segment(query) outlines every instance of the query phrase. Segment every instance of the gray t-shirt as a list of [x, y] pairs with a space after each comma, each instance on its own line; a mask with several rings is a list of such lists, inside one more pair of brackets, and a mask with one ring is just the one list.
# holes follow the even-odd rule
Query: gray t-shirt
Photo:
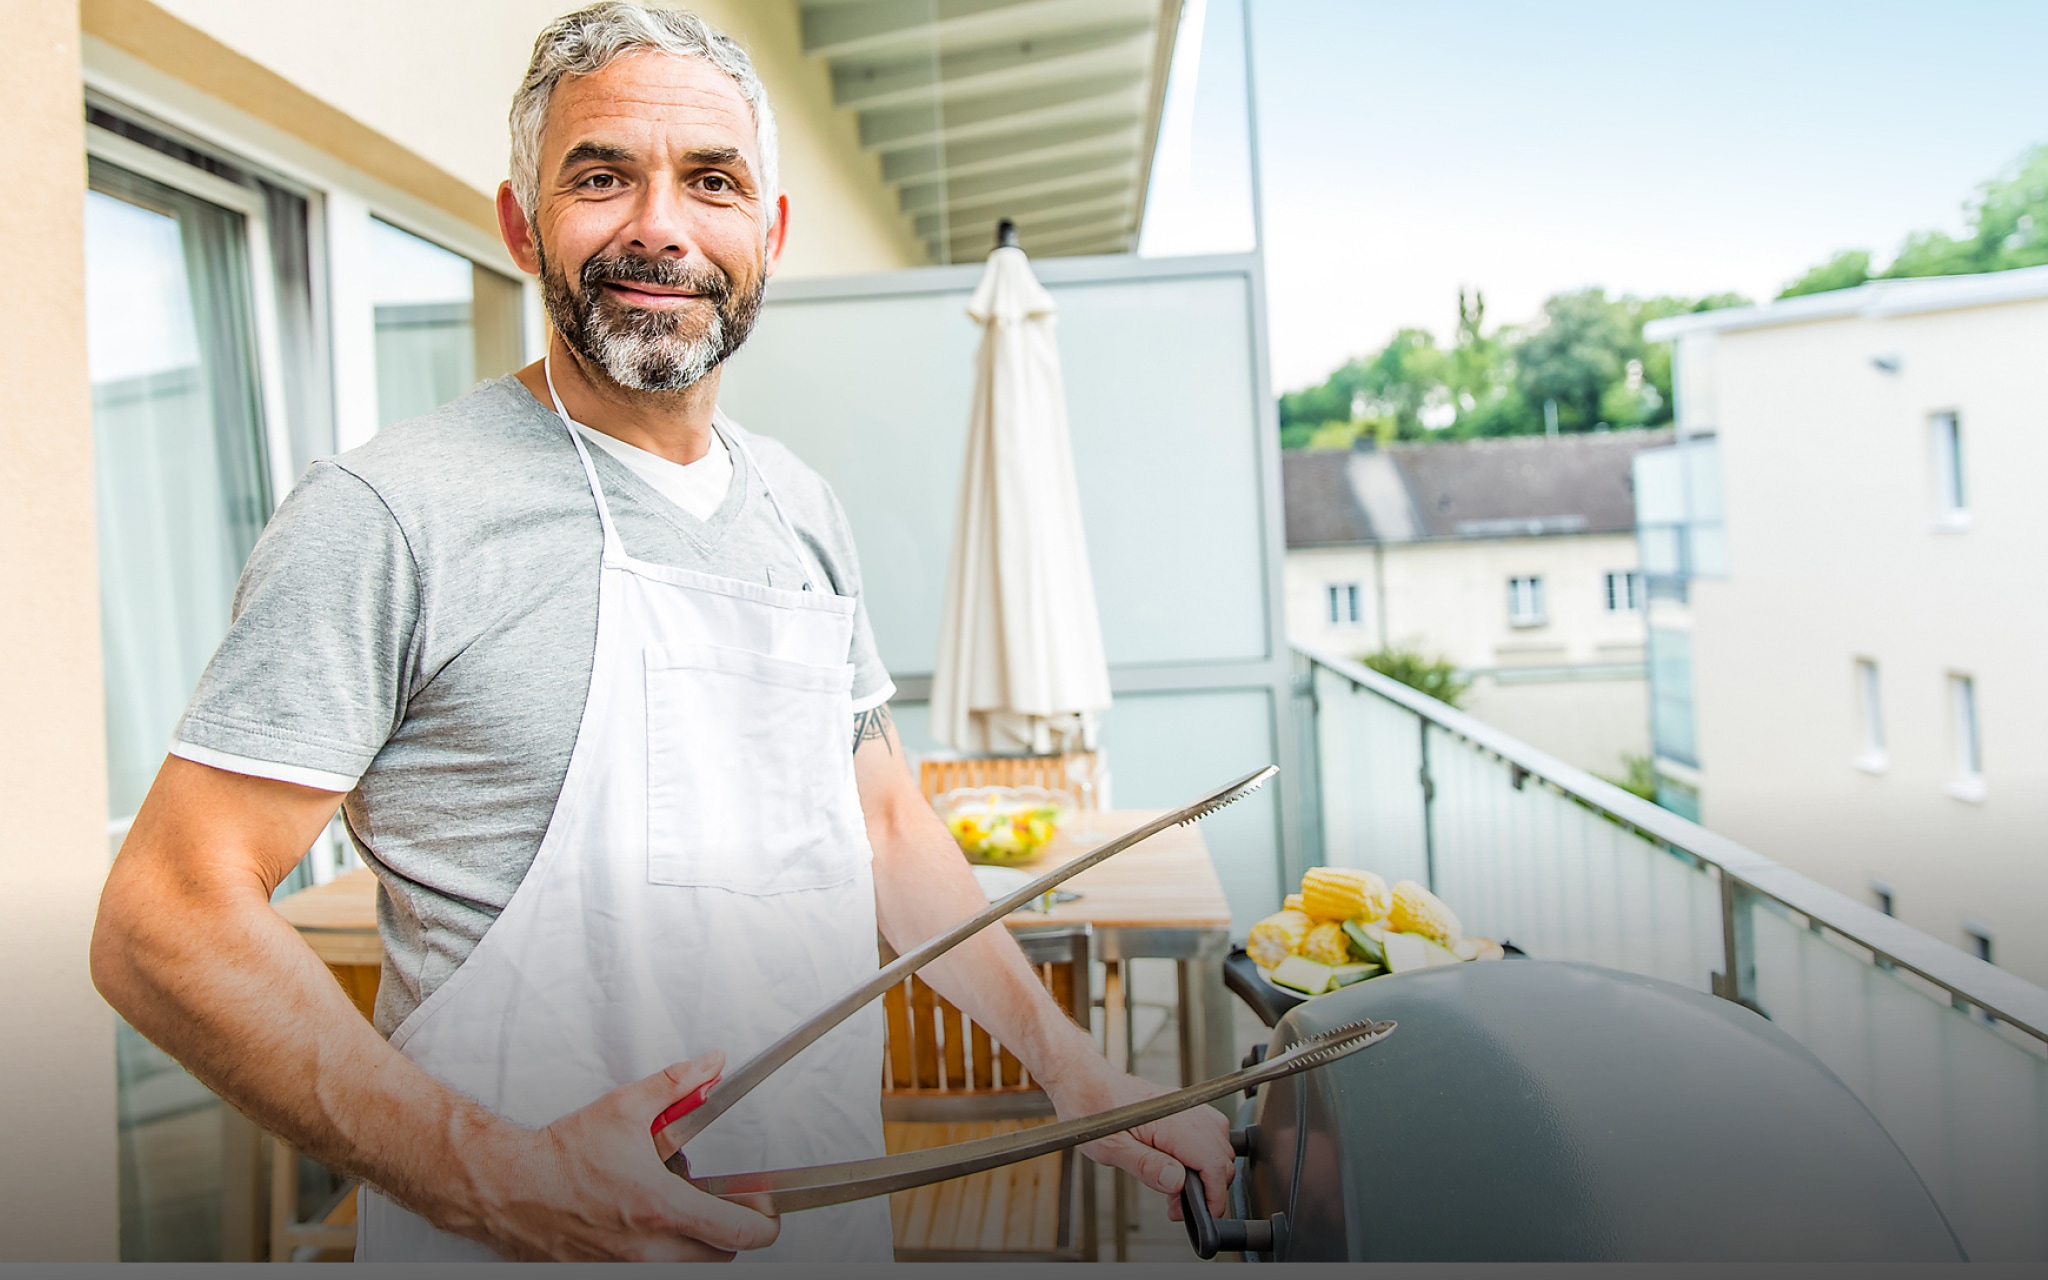
[[[313, 465], [274, 515], [248, 560], [236, 594], [233, 622], [177, 729], [173, 753], [221, 768], [348, 792], [343, 811], [357, 847], [381, 881], [377, 915], [387, 952], [375, 1023], [387, 1035], [460, 965], [517, 889], [533, 860], [561, 789], [586, 701], [595, 641], [602, 532], [585, 474], [562, 422], [512, 377], [492, 381], [433, 413], [386, 429], [365, 446]], [[733, 448], [734, 478], [722, 507], [702, 522], [681, 510], [605, 451], [590, 451], [627, 552], [641, 559], [796, 590], [807, 578], [745, 449]], [[860, 598], [859, 572], [848, 522], [826, 483], [780, 444], [720, 422], [724, 432], [747, 445], [797, 533], [818, 588]], [[894, 693], [862, 607], [851, 646], [856, 711], [880, 704]]]

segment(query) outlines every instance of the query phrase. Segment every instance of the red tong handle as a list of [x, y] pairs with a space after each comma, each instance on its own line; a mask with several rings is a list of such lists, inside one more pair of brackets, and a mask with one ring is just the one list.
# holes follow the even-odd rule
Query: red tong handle
[[650, 1128], [650, 1135], [658, 1135], [665, 1129], [704, 1103], [712, 1087], [718, 1083], [719, 1077], [714, 1077], [668, 1107], [654, 1120]]

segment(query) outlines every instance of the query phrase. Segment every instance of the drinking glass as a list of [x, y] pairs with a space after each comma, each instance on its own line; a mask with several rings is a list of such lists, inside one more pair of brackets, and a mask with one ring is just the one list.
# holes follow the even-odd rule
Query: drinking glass
[[1106, 774], [1102, 753], [1097, 751], [1073, 755], [1065, 764], [1065, 776], [1078, 793], [1080, 810], [1078, 824], [1070, 828], [1068, 834], [1078, 839], [1088, 840], [1101, 838], [1111, 833], [1101, 829], [1097, 816], [1097, 796]]

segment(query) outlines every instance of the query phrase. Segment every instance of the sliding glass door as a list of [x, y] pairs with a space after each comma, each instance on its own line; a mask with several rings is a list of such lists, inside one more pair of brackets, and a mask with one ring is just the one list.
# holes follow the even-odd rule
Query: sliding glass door
[[[92, 385], [111, 840], [117, 847], [160, 764], [185, 701], [226, 629], [240, 568], [272, 509], [253, 303], [247, 215], [94, 157], [85, 214], [89, 361]], [[117, 1029], [123, 1258], [208, 1260], [221, 1257], [222, 1112], [218, 1100], [125, 1023]]]
[[242, 215], [95, 159], [86, 213], [89, 356], [92, 378], [111, 814], [118, 822], [132, 816], [165, 754], [175, 722], [228, 623], [234, 587], [244, 561], [271, 510], [249, 295], [249, 261]]

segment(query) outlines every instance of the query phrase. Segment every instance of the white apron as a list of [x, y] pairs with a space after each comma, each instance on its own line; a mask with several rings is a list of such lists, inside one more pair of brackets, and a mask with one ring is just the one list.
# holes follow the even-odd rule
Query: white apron
[[[520, 1125], [544, 1126], [619, 1086], [715, 1047], [735, 1067], [878, 965], [872, 865], [851, 764], [850, 648], [855, 602], [822, 588], [791, 591], [631, 559], [617, 533], [588, 450], [554, 396], [595, 497], [604, 536], [596, 643], [589, 694], [562, 790], [535, 860], [511, 900], [464, 963], [394, 1033], [391, 1044], [438, 1079]], [[876, 1003], [812, 1045], [686, 1146], [694, 1174], [734, 1172], [867, 1158], [884, 1154], [879, 1104], [883, 1023]], [[886, 1199], [787, 1215], [775, 1245], [741, 1258], [845, 1263], [893, 1260]], [[446, 1232], [366, 1188], [361, 1194], [358, 1260], [493, 1260], [488, 1248]], [[807, 560], [771, 489], [768, 497], [802, 565]], [[742, 441], [732, 436], [753, 474], [762, 475]]]

